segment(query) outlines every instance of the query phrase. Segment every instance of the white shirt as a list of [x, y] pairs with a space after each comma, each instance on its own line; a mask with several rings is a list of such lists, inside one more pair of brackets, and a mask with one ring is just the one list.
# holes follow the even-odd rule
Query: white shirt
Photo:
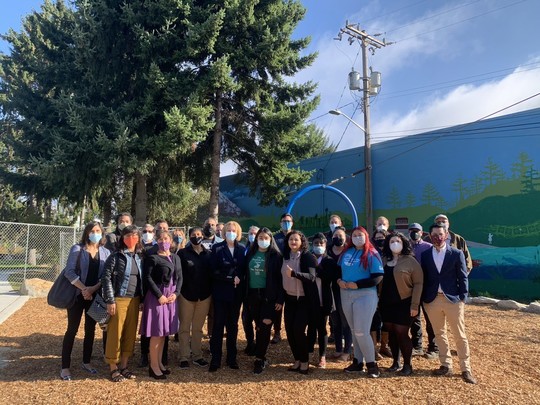
[[[440, 274], [444, 260], [446, 254], [447, 248], [447, 244], [445, 243], [442, 248], [438, 251], [433, 245], [432, 252], [432, 256], [439, 274]], [[439, 285], [438, 292], [442, 293], [443, 292], [441, 288], [440, 283]]]

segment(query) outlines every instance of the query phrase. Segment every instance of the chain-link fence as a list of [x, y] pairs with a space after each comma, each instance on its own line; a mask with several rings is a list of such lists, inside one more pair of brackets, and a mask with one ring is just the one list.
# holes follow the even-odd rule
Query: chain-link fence
[[56, 278], [65, 265], [70, 248], [80, 237], [81, 233], [76, 231], [74, 227], [18, 223], [0, 222], [0, 281], [9, 283], [14, 290], [19, 290], [22, 283], [25, 279], [36, 278], [52, 281]]

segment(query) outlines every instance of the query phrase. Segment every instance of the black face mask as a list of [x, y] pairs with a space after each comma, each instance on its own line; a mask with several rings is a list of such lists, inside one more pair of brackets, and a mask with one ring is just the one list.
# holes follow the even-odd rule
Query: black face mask
[[332, 244], [335, 246], [339, 247], [344, 245], [344, 240], [338, 237], [334, 237], [333, 239], [332, 237]]
[[203, 238], [201, 237], [192, 236], [191, 238], [190, 236], [190, 241], [192, 245], [200, 245], [201, 241], [202, 243]]
[[203, 235], [207, 238], [212, 238], [215, 234], [215, 230], [210, 225], [206, 225], [203, 229]]
[[420, 240], [421, 236], [421, 233], [418, 231], [413, 231], [409, 233], [411, 240], [416, 241]]
[[374, 240], [374, 242], [375, 246], [381, 249], [383, 248], [385, 239], [378, 239]]

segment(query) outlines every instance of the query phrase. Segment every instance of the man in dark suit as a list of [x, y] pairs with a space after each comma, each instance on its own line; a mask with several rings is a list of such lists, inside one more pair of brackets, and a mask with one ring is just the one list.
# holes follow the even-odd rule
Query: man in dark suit
[[463, 380], [468, 383], [475, 384], [476, 380], [472, 374], [470, 364], [470, 354], [468, 342], [465, 332], [465, 323], [464, 318], [465, 302], [468, 292], [468, 272], [465, 258], [462, 251], [447, 244], [448, 230], [444, 224], [436, 223], [430, 226], [430, 237], [434, 246], [421, 254], [421, 263], [424, 274], [423, 299], [424, 305], [434, 330], [436, 343], [439, 348], [439, 358], [441, 365], [439, 369], [433, 371], [434, 375], [452, 375], [452, 360], [446, 332], [446, 323], [449, 326], [456, 344]]

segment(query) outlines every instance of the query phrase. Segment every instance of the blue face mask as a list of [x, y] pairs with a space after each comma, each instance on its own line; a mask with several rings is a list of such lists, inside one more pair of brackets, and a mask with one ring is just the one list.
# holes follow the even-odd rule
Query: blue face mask
[[313, 246], [313, 251], [316, 255], [320, 255], [324, 254], [325, 250], [325, 247], [323, 246]]
[[290, 221], [282, 221], [281, 224], [282, 229], [286, 231], [287, 231], [291, 230], [292, 226], [292, 222]]
[[172, 239], [174, 239], [174, 242], [178, 244], [182, 243], [183, 239], [183, 238], [179, 236], [176, 236]]
[[251, 244], [252, 243], [255, 241], [255, 235], [253, 234], [249, 234], [248, 236], [248, 240]]
[[231, 242], [236, 240], [237, 236], [238, 235], [234, 232], [226, 232], [226, 239]]
[[94, 243], [98, 243], [100, 242], [102, 238], [102, 234], [100, 233], [91, 233], [90, 235], [89, 233], [89, 238], [90, 242]]

